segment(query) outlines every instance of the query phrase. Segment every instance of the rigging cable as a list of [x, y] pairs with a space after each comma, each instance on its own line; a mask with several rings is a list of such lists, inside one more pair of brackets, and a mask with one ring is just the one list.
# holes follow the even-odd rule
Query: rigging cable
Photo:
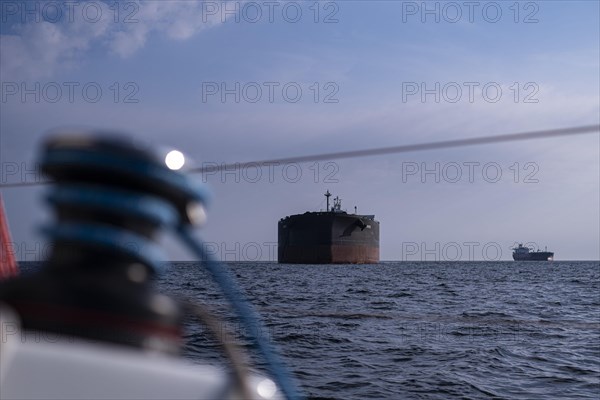
[[[595, 133], [600, 132], [600, 125], [586, 125], [584, 126], [523, 132], [490, 136], [477, 137], [395, 146], [317, 154], [237, 163], [231, 163], [190, 169], [187, 173], [207, 173], [230, 169], [239, 168], [255, 167], [259, 165], [294, 163], [363, 157], [431, 150], [489, 144], [558, 137]], [[0, 189], [24, 187], [42, 185], [52, 183], [48, 180], [37, 182], [21, 182], [0, 184]]]

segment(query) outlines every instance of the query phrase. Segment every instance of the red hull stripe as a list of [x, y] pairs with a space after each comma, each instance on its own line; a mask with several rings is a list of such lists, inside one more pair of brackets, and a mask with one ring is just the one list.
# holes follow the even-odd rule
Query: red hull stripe
[[18, 269], [12, 245], [10, 233], [3, 203], [1, 195], [0, 196], [0, 280], [15, 276], [18, 274]]

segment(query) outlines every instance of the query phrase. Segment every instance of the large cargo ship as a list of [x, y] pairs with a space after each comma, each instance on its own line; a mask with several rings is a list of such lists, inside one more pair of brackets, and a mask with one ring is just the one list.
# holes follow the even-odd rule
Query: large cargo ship
[[341, 208], [341, 199], [336, 196], [332, 207], [329, 206], [329, 198], [331, 194], [328, 190], [325, 194], [327, 200], [327, 211], [313, 212], [288, 216], [280, 220], [278, 224], [278, 263], [314, 264], [366, 264], [379, 262], [379, 224], [374, 215], [361, 215], [348, 213]]
[[519, 244], [518, 247], [512, 249], [513, 251], [513, 259], [516, 261], [552, 261], [554, 256], [554, 252], [542, 251], [538, 250], [536, 251], [532, 251], [527, 247], [523, 246], [523, 244]]

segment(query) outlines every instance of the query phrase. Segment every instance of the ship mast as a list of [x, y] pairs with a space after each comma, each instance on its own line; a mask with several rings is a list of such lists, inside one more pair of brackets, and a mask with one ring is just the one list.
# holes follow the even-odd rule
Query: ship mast
[[329, 190], [327, 190], [327, 193], [326, 191], [325, 195], [327, 199], [327, 212], [331, 211], [330, 210], [329, 205], [329, 197], [333, 195], [329, 192]]

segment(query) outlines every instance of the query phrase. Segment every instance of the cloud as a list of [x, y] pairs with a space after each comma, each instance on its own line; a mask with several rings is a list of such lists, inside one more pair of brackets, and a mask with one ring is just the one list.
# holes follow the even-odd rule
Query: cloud
[[179, 40], [186, 40], [203, 30], [210, 28], [224, 21], [219, 13], [207, 9], [206, 2], [172, 1], [150, 1], [151, 2], [128, 3], [139, 5], [128, 10], [130, 15], [120, 25], [119, 30], [111, 34], [109, 41], [109, 46], [112, 51], [123, 57], [127, 57], [143, 47], [149, 35], [153, 33], [163, 34], [172, 39]]
[[90, 41], [89, 37], [94, 37], [94, 32], [85, 32], [85, 36], [78, 35], [74, 32], [67, 32], [55, 24], [47, 22], [21, 26], [16, 29], [16, 34], [2, 35], [1, 39], [2, 43], [0, 47], [0, 66], [4, 80], [15, 76], [36, 77], [49, 77], [61, 66], [65, 67], [70, 65], [74, 59], [89, 49]]
[[[107, 4], [103, 2], [94, 1], [77, 3], [71, 10], [64, 8], [58, 17], [44, 13], [44, 5], [40, 6], [35, 17], [28, 14], [23, 17], [24, 10], [18, 9], [11, 14], [12, 20], [3, 14], [3, 30], [8, 33], [0, 35], [0, 65], [3, 80], [47, 78], [64, 68], [72, 68], [80, 64], [88, 52], [97, 45], [105, 51], [126, 58], [143, 48], [152, 34], [164, 35], [175, 40], [186, 40], [203, 30], [207, 29], [225, 21], [219, 12], [207, 12], [205, 2], [173, 1], [139, 1]], [[113, 8], [120, 3], [118, 12]], [[85, 7], [93, 3], [93, 7]]]

